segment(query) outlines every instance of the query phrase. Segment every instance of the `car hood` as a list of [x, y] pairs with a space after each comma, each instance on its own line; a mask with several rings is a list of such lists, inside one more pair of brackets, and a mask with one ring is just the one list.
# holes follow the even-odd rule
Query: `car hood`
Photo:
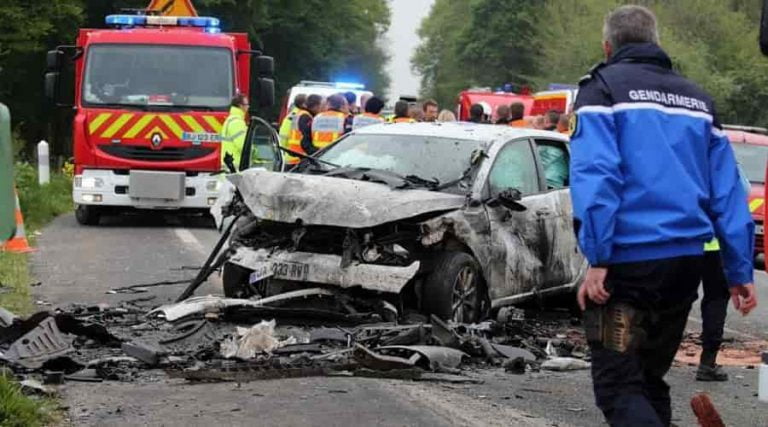
[[256, 170], [249, 170], [227, 177], [238, 189], [246, 204], [256, 217], [278, 222], [293, 223], [299, 221], [306, 225], [319, 225], [355, 228], [365, 228], [434, 212], [450, 211], [463, 207], [465, 196], [432, 191], [393, 189], [384, 184], [340, 178]]

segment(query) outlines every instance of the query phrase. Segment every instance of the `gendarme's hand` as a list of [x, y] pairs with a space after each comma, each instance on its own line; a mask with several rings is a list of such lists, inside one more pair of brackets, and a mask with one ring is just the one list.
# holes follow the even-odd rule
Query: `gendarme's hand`
[[750, 313], [753, 309], [757, 307], [757, 296], [754, 284], [752, 283], [751, 283], [730, 287], [731, 298], [735, 309], [740, 311], [745, 316]]
[[590, 267], [587, 271], [585, 278], [579, 289], [577, 296], [578, 303], [582, 310], [586, 310], [586, 299], [588, 298], [595, 303], [601, 305], [606, 303], [610, 295], [606, 290], [604, 284], [607, 273], [607, 268], [602, 268]]

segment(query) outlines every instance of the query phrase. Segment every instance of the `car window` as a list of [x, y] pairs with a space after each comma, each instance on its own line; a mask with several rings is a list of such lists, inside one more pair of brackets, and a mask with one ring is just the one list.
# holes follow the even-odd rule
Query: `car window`
[[740, 143], [732, 143], [733, 150], [738, 163], [742, 166], [748, 180], [753, 183], [765, 184], [765, 165], [768, 158], [768, 146], [756, 145]]
[[561, 189], [569, 186], [569, 154], [565, 147], [562, 143], [554, 141], [536, 140], [536, 145], [538, 154], [546, 181], [547, 189]]
[[494, 164], [490, 172], [489, 181], [492, 196], [507, 189], [514, 188], [518, 190], [525, 195], [538, 192], [539, 188], [538, 174], [537, 174], [534, 157], [528, 140], [508, 142], [500, 151], [496, 157]]

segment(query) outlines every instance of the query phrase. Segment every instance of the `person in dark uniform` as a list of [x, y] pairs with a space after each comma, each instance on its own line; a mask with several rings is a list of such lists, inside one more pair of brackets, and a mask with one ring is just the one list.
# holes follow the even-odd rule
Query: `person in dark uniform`
[[582, 79], [574, 109], [576, 113], [571, 141], [571, 190], [575, 229], [581, 249], [590, 265], [578, 294], [592, 356], [592, 376], [596, 403], [612, 426], [669, 426], [672, 417], [669, 387], [664, 380], [679, 346], [692, 303], [696, 300], [704, 259], [704, 244], [715, 236], [719, 239], [725, 275], [735, 308], [747, 315], [757, 304], [752, 267], [754, 225], [746, 204], [746, 194], [740, 182], [733, 151], [717, 119], [711, 97], [674, 71], [668, 55], [659, 47], [655, 15], [645, 7], [629, 5], [617, 8], [606, 17], [603, 37], [606, 60]]

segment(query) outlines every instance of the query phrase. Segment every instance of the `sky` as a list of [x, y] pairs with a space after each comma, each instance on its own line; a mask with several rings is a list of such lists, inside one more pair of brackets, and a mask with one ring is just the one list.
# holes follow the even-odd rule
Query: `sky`
[[419, 43], [419, 39], [416, 32], [423, 18], [427, 15], [434, 0], [389, 0], [391, 11], [391, 25], [384, 41], [390, 55], [390, 60], [387, 67], [391, 80], [389, 97], [390, 101], [402, 95], [419, 95], [420, 78], [411, 71], [410, 59]]

